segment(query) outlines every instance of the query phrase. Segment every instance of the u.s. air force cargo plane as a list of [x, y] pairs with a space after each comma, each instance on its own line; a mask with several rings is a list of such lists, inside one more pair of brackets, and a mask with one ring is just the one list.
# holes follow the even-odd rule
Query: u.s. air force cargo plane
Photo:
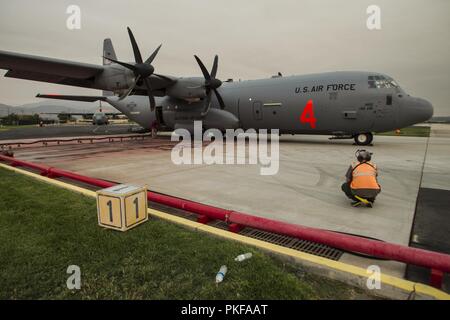
[[216, 128], [220, 130], [241, 128], [266, 129], [279, 129], [279, 133], [331, 135], [335, 138], [354, 138], [358, 145], [371, 144], [373, 137], [372, 132], [381, 132], [401, 128], [428, 120], [433, 115], [433, 107], [427, 100], [410, 96], [389, 76], [375, 72], [347, 71], [284, 77], [280, 75], [267, 79], [232, 82], [223, 82], [216, 78], [218, 59], [216, 55], [210, 73], [199, 58], [194, 56], [204, 77], [179, 77], [157, 74], [152, 64], [161, 45], [144, 61], [132, 32], [128, 27], [128, 32], [132, 46], [135, 62], [118, 61], [110, 39], [104, 39], [103, 65], [96, 65], [2, 51], [0, 51], [0, 68], [7, 69], [6, 77], [16, 78], [111, 91], [115, 95], [92, 96], [37, 95], [40, 97], [84, 101], [104, 100], [146, 129], [164, 128], [169, 129], [183, 128], [192, 129], [194, 120], [203, 120], [203, 129]]

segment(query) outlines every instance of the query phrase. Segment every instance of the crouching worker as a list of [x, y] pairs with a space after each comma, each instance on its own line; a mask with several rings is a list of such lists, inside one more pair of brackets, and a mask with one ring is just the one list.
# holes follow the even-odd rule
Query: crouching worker
[[370, 161], [373, 154], [365, 150], [357, 150], [356, 155], [358, 161], [353, 163], [349, 168], [346, 174], [346, 182], [341, 187], [343, 191], [349, 199], [353, 200], [352, 206], [357, 206], [364, 204], [369, 207], [372, 207], [376, 197], [381, 190], [381, 188], [377, 180], [377, 176], [378, 174], [376, 165]]

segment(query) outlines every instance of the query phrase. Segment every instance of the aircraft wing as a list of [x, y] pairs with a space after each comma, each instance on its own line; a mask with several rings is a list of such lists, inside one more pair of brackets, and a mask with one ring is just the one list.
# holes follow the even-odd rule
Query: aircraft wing
[[[85, 113], [79, 112], [81, 113], [71, 112], [42, 112], [38, 114], [53, 115], [61, 115], [80, 116], [86, 116], [91, 117], [96, 113], [90, 112]], [[123, 113], [117, 112], [102, 112], [107, 116], [112, 116], [123, 115]]]
[[58, 84], [84, 87], [91, 88], [93, 84], [94, 77], [103, 71], [103, 66], [51, 58], [4, 51], [0, 51], [0, 69], [4, 69], [8, 70], [4, 77], [7, 77], [46, 82]]
[[64, 112], [41, 112], [38, 114], [53, 115], [61, 115], [78, 116], [92, 116], [95, 114], [93, 113], [84, 113]]
[[107, 97], [105, 96], [83, 96], [67, 95], [47, 94], [37, 94], [36, 97], [39, 98], [55, 99], [60, 100], [82, 101], [85, 102], [94, 102], [99, 100], [104, 101], [106, 101]]

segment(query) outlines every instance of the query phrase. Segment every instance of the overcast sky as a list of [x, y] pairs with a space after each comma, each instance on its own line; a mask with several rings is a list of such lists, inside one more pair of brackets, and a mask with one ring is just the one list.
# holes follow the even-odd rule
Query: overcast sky
[[[450, 0], [400, 0], [392, 1], [370, 0], [335, 1], [273, 0], [149, 0], [105, 1], [17, 0], [11, 1], [1, 0], [0, 5], [0, 50], [14, 51], [91, 63], [100, 64], [103, 38], [111, 37], [119, 59], [127, 61], [134, 60], [126, 29], [129, 25], [132, 29], [145, 58], [162, 42], [163, 46], [153, 64], [158, 73], [183, 76], [202, 75], [192, 55], [197, 53], [210, 68], [214, 54], [220, 54], [218, 77], [240, 79], [266, 78], [279, 71], [286, 75], [343, 70], [362, 70], [383, 72], [392, 76], [411, 95], [423, 97], [431, 101], [435, 108], [435, 115], [450, 115]], [[0, 103], [16, 105], [38, 101], [34, 97], [36, 93], [99, 94], [92, 90], [5, 78], [0, 70]], [[366, 7], [376, 3], [381, 9], [381, 30], [369, 31], [366, 26]], [[81, 7], [81, 30], [66, 29], [66, 9], [71, 3]]]

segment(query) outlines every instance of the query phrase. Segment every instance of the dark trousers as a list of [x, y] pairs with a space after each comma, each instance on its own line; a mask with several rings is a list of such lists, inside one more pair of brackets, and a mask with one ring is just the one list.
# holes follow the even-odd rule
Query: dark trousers
[[342, 184], [341, 188], [342, 190], [348, 198], [354, 201], [358, 201], [360, 200], [356, 199], [350, 187], [350, 183], [348, 182], [346, 182]]
[[[341, 188], [348, 198], [354, 201], [359, 201], [355, 196], [355, 194], [353, 190], [352, 190], [350, 186], [350, 182], [346, 182], [342, 184]], [[376, 194], [380, 191], [373, 191], [376, 193], [371, 196], [370, 197], [364, 196], [359, 196], [366, 199], [371, 202], [374, 202], [375, 200]]]

